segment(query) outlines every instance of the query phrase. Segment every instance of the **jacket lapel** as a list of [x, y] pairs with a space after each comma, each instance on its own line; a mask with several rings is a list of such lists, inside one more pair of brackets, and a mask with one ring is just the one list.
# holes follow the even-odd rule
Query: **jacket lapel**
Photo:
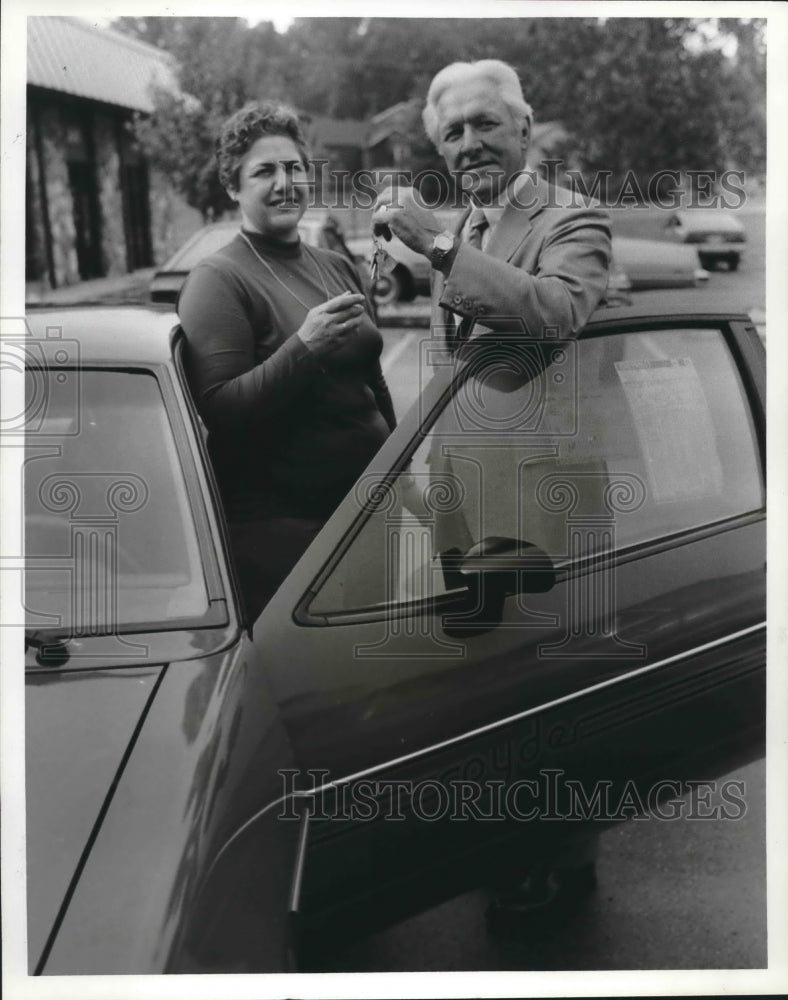
[[531, 172], [525, 171], [516, 178], [513, 191], [509, 198], [499, 221], [491, 233], [485, 252], [499, 259], [507, 261], [512, 258], [533, 228], [532, 218], [544, 209], [547, 185], [538, 176], [534, 177]]

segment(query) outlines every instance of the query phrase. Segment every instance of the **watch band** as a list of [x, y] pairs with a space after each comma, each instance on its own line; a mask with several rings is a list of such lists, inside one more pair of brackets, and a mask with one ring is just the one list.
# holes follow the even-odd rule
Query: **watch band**
[[445, 272], [453, 259], [453, 254], [457, 241], [453, 233], [448, 231], [444, 231], [435, 236], [433, 240], [430, 259], [432, 268], [440, 271]]

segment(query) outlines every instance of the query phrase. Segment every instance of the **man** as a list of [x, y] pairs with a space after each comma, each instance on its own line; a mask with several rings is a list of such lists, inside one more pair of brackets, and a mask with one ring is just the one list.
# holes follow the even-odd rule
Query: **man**
[[552, 186], [525, 168], [533, 118], [514, 69], [495, 59], [473, 63], [455, 63], [441, 70], [432, 81], [423, 115], [426, 131], [472, 204], [453, 232], [444, 230], [434, 213], [419, 205], [410, 189], [386, 189], [378, 200], [373, 222], [378, 233], [386, 226], [412, 249], [430, 259], [433, 270], [432, 324], [448, 326], [450, 345], [468, 336], [474, 325], [500, 330], [525, 328], [530, 337], [540, 338], [548, 328], [552, 336], [567, 337], [578, 333], [590, 316], [606, 289], [610, 254], [610, 232], [607, 216], [597, 208], [581, 206], [573, 193]]
[[[606, 290], [610, 255], [610, 230], [607, 215], [595, 207], [581, 204], [571, 192], [551, 186], [525, 167], [533, 118], [514, 69], [495, 59], [473, 63], [455, 63], [441, 70], [431, 82], [423, 115], [426, 131], [471, 203], [453, 231], [444, 231], [436, 215], [418, 204], [411, 190], [387, 188], [379, 197], [372, 222], [376, 233], [391, 231], [409, 247], [429, 258], [432, 266], [432, 330], [444, 326], [448, 347], [454, 351], [466, 339], [487, 331], [524, 331], [532, 339], [573, 337], [583, 328]], [[500, 896], [490, 908], [491, 919], [520, 915], [541, 921], [564, 900], [578, 896], [595, 885], [596, 836], [580, 835], [571, 848], [543, 859], [522, 884]], [[442, 519], [435, 527], [436, 552], [443, 552], [457, 520]], [[450, 468], [451, 455], [437, 449], [431, 460], [431, 467]]]

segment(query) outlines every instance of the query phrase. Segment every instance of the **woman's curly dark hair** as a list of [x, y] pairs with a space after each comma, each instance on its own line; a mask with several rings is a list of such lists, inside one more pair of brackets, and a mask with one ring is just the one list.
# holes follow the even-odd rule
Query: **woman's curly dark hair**
[[242, 158], [259, 138], [269, 135], [283, 135], [292, 139], [306, 167], [308, 165], [309, 149], [296, 112], [287, 105], [272, 100], [257, 104], [249, 104], [234, 114], [223, 123], [217, 140], [216, 153], [220, 181], [226, 189], [237, 190], [239, 185], [239, 172]]

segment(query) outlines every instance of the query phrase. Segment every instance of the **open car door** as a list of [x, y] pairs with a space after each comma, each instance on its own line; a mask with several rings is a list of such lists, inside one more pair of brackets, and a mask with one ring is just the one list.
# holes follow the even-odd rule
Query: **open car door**
[[263, 613], [253, 630], [292, 744], [298, 771], [283, 776], [283, 786], [304, 826], [291, 910], [303, 960], [317, 945], [397, 919], [477, 885], [516, 879], [560, 840], [660, 805], [686, 779], [711, 779], [762, 752], [765, 661], [764, 350], [748, 320], [715, 316], [629, 318], [625, 315], [591, 324], [577, 341], [533, 341], [490, 334], [469, 343], [460, 359], [447, 358], [434, 341], [422, 345], [437, 373], [428, 388]]

